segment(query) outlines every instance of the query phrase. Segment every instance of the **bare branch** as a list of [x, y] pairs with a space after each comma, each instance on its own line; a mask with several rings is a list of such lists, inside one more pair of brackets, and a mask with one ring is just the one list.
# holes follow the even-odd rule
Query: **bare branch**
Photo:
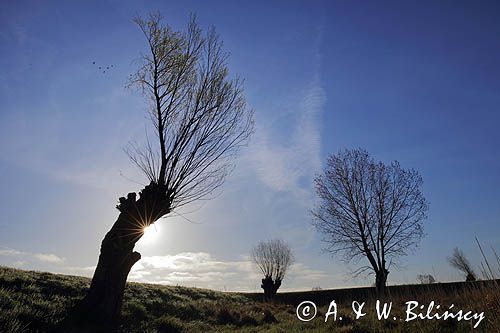
[[252, 249], [251, 254], [252, 260], [263, 274], [265, 278], [272, 278], [273, 281], [282, 281], [284, 278], [289, 268], [294, 263], [294, 257], [290, 247], [284, 241], [277, 239], [265, 242], [261, 242]]
[[448, 258], [448, 263], [449, 261], [450, 265], [463, 273], [468, 281], [472, 281], [476, 280], [476, 275], [464, 253], [458, 248], [455, 248], [452, 256]]
[[149, 52], [141, 57], [139, 69], [130, 79], [129, 85], [138, 87], [149, 100], [149, 113], [158, 142], [153, 144], [148, 140], [144, 146], [130, 145], [126, 153], [151, 182], [164, 186], [168, 191], [171, 204], [170, 211], [178, 207], [209, 196], [222, 185], [233, 167], [232, 162], [240, 147], [246, 144], [254, 128], [253, 111], [247, 107], [244, 96], [242, 81], [237, 78], [230, 78], [227, 64], [228, 54], [223, 50], [221, 42], [213, 27], [204, 34], [196, 22], [196, 18], [192, 16], [185, 31], [175, 31], [167, 25], [163, 24], [160, 13], [152, 13], [147, 20], [138, 17], [134, 20], [146, 38]]

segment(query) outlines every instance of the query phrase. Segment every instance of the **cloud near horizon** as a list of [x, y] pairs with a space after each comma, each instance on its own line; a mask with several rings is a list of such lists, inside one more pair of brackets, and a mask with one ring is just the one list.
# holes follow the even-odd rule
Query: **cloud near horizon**
[[[261, 275], [248, 256], [240, 256], [241, 260], [229, 261], [220, 260], [205, 252], [184, 252], [175, 255], [153, 256], [145, 256], [133, 267], [129, 276], [131, 281], [207, 288], [217, 290], [246, 291], [260, 291]], [[295, 263], [290, 269], [282, 288], [284, 290], [311, 289], [315, 283], [326, 277], [326, 272], [312, 269], [301, 263]]]
[[11, 264], [17, 267], [24, 266], [29, 263], [42, 263], [59, 264], [64, 262], [65, 258], [58, 256], [54, 254], [40, 253], [34, 253], [21, 251], [7, 247], [0, 247], [0, 257], [9, 258], [10, 260]]
[[[184, 252], [173, 255], [153, 256], [145, 256], [133, 266], [129, 276], [129, 281], [204, 288], [225, 291], [260, 291], [261, 274], [257, 269], [248, 256], [240, 256], [241, 260], [229, 261], [223, 261], [206, 252]], [[53, 265], [52, 271], [62, 274], [79, 275], [91, 277], [95, 269], [95, 266], [82, 267], [66, 265], [65, 259], [53, 254], [25, 252], [6, 247], [0, 247], [0, 264], [28, 270], [39, 269], [39, 265], [43, 263]], [[295, 263], [291, 268], [283, 284], [282, 290], [308, 290], [320, 283], [328, 274], [324, 271], [312, 269], [303, 263]]]

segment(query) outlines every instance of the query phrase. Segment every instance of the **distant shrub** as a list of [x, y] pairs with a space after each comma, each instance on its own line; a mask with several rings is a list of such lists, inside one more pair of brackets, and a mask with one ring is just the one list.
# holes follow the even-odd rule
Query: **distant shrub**
[[419, 274], [417, 277], [417, 281], [421, 284], [431, 284], [436, 282], [435, 278], [431, 275], [429, 274]]

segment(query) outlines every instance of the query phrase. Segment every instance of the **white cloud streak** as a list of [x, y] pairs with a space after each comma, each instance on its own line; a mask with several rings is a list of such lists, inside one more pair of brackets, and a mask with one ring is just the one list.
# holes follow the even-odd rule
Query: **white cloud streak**
[[0, 247], [0, 257], [8, 257], [16, 261], [12, 262], [18, 265], [15, 266], [20, 266], [25, 264], [28, 262], [37, 262], [57, 264], [64, 263], [65, 259], [54, 254], [38, 253], [34, 253], [21, 251], [7, 247]]
[[269, 116], [265, 119], [257, 119], [257, 130], [247, 153], [244, 157], [250, 166], [255, 172], [262, 183], [272, 190], [295, 193], [299, 199], [310, 198], [312, 179], [316, 171], [321, 169], [321, 118], [326, 100], [326, 94], [321, 81], [320, 72], [321, 53], [319, 52], [322, 32], [320, 28], [312, 61], [313, 67], [313, 75], [309, 85], [305, 87], [297, 107], [287, 110], [286, 113], [281, 112], [281, 116], [275, 123], [291, 120], [292, 124], [287, 130], [285, 141], [274, 136], [275, 130], [271, 129]]
[[32, 254], [34, 255], [32, 256], [40, 261], [52, 263], [60, 263], [64, 261], [64, 258], [61, 258], [53, 254], [47, 254], [40, 253], [36, 254]]

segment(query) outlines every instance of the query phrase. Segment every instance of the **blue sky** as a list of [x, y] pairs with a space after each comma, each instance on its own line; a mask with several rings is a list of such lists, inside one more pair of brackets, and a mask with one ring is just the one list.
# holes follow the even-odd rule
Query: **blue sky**
[[[423, 190], [431, 206], [425, 225], [427, 235], [413, 254], [401, 260], [402, 269], [390, 271], [389, 283], [415, 283], [417, 274], [429, 273], [442, 282], [462, 278], [445, 262], [455, 246], [461, 247], [477, 268], [481, 259], [473, 236], [477, 236], [485, 247], [500, 248], [500, 159], [499, 148], [500, 28], [498, 3], [485, 1], [395, 2], [351, 1], [150, 1], [146, 2], [128, 1], [15, 1], [0, 4], [0, 162], [0, 265], [73, 274], [92, 275], [102, 238], [117, 217], [116, 200], [127, 192], [139, 190], [146, 181], [122, 152], [130, 140], [141, 140], [148, 125], [144, 100], [136, 91], [125, 89], [126, 78], [135, 68], [133, 60], [146, 51], [143, 37], [131, 18], [159, 9], [172, 28], [183, 29], [191, 12], [197, 13], [201, 27], [215, 26], [231, 55], [230, 71], [245, 78], [246, 97], [256, 116], [256, 133], [237, 161], [235, 170], [216, 199], [195, 204], [160, 222], [152, 238], [137, 245], [144, 258], [133, 269], [130, 280], [234, 290], [258, 290], [260, 277], [248, 261], [249, 250], [257, 241], [278, 237], [290, 242], [298, 259], [283, 289], [329, 288], [372, 284], [372, 277], [351, 279], [348, 271], [355, 269], [321, 251], [320, 237], [311, 226], [309, 210], [314, 202], [312, 179], [321, 169], [327, 155], [344, 148], [366, 148], [377, 160], [398, 160], [405, 167], [418, 169], [424, 180]], [[97, 69], [114, 65], [104, 73]]]

